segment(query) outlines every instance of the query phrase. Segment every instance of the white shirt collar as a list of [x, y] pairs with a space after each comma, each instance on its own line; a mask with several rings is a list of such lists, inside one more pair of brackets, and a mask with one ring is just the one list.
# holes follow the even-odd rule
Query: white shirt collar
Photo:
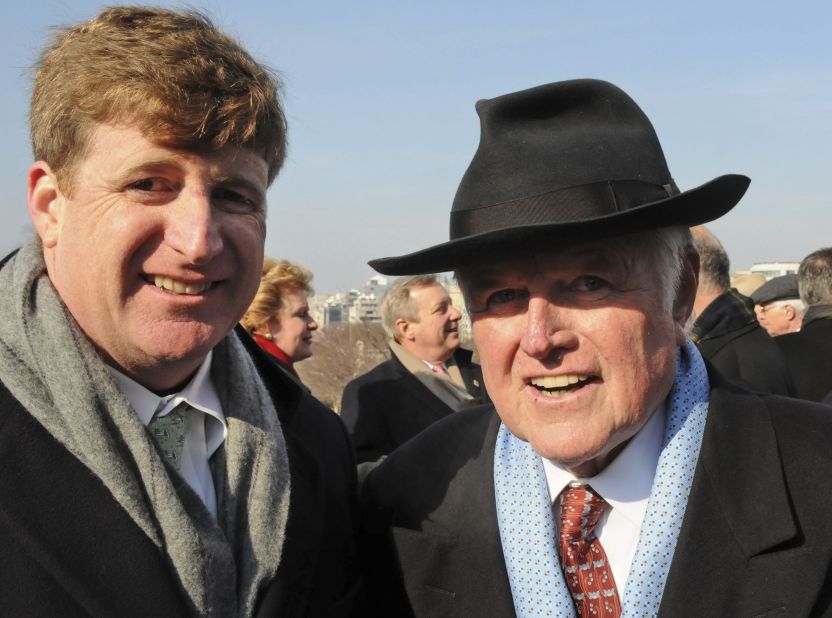
[[664, 433], [666, 412], [664, 402], [651, 416], [647, 423], [630, 441], [614, 460], [596, 476], [589, 478], [577, 478], [570, 472], [557, 463], [544, 458], [543, 462], [551, 499], [554, 500], [569, 482], [578, 481], [589, 485], [615, 509], [639, 527], [644, 518], [660, 454]]
[[143, 425], [147, 426], [157, 411], [166, 414], [182, 401], [186, 401], [190, 405], [216, 420], [220, 423], [206, 423], [206, 446], [209, 457], [222, 443], [227, 435], [227, 426], [220, 402], [210, 377], [210, 371], [213, 352], [209, 351], [196, 373], [180, 392], [162, 397], [154, 393], [113, 367], [108, 367], [120, 388], [130, 402]]

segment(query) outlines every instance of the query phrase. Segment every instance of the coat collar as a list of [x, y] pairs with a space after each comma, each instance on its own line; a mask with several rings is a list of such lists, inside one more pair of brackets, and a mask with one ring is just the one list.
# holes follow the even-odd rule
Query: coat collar
[[824, 583], [832, 550], [813, 539], [806, 543], [794, 510], [771, 414], [763, 398], [727, 385], [711, 372], [712, 388], [704, 439], [677, 547], [663, 595], [659, 616], [696, 615], [724, 615], [740, 608], [744, 615], [810, 615]]

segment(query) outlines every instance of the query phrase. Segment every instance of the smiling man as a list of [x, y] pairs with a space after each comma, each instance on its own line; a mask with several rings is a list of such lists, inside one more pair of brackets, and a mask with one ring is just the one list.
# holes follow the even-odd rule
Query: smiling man
[[822, 615], [829, 607], [830, 498], [818, 490], [831, 472], [832, 419], [823, 407], [754, 394], [725, 382], [684, 333], [697, 290], [699, 259], [688, 228], [722, 216], [740, 200], [750, 181], [739, 175], [722, 176], [684, 193], [677, 190], [650, 122], [629, 95], [605, 81], [579, 80], [545, 85], [477, 103], [482, 129], [480, 145], [459, 187], [451, 214], [451, 241], [413, 253], [370, 262], [382, 274], [401, 274], [456, 270], [471, 316], [486, 387], [495, 409], [463, 411], [437, 423], [392, 454], [369, 474], [362, 489], [363, 541], [368, 579], [365, 614], [383, 616], [637, 616]]
[[353, 565], [354, 465], [347, 434], [339, 419], [276, 368], [237, 324], [259, 286], [266, 226], [266, 193], [285, 157], [286, 127], [274, 77], [199, 13], [123, 7], [106, 10], [90, 21], [58, 31], [37, 62], [30, 118], [35, 159], [28, 176], [28, 206], [37, 238], [4, 260], [0, 272], [4, 293], [0, 303], [0, 468], [0, 614], [34, 616], [347, 615], [357, 575]]
[[460, 347], [458, 326], [462, 314], [453, 305], [447, 291], [434, 274], [397, 279], [386, 294], [381, 306], [382, 323], [388, 336], [391, 358], [347, 384], [342, 397], [341, 415], [352, 437], [359, 463], [375, 461], [391, 452], [434, 422], [465, 407], [481, 403], [485, 395], [480, 367], [471, 361], [472, 353]]

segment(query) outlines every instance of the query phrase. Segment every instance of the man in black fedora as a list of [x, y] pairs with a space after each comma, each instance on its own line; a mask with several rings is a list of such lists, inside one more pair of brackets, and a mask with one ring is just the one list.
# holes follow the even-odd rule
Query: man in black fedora
[[482, 129], [480, 145], [460, 185], [451, 212], [450, 241], [415, 253], [370, 262], [379, 272], [395, 275], [455, 270], [465, 295], [493, 411], [462, 411], [435, 424], [391, 455], [367, 477], [362, 493], [367, 615], [424, 616], [616, 616], [639, 616], [820, 615], [830, 610], [829, 551], [832, 541], [829, 492], [820, 490], [832, 470], [832, 419], [824, 406], [756, 395], [726, 383], [703, 359], [684, 331], [696, 291], [699, 261], [688, 228], [720, 217], [738, 202], [750, 182], [744, 176], [725, 175], [684, 193], [676, 189], [650, 121], [623, 91], [604, 81], [578, 80], [551, 84], [477, 103]]

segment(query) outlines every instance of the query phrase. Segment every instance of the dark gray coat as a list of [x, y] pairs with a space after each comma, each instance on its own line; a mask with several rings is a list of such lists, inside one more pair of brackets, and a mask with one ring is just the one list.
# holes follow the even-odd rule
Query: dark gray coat
[[[832, 418], [827, 407], [773, 396], [763, 397], [739, 389], [712, 375], [712, 390], [704, 438], [680, 535], [662, 599], [660, 617], [744, 616], [832, 616], [832, 492], [824, 490], [832, 473]], [[362, 493], [364, 560], [367, 572], [366, 616], [416, 616], [425, 617], [514, 616], [514, 608], [498, 532], [492, 470], [499, 419], [493, 410], [462, 411], [435, 425], [390, 456], [367, 477]]]

